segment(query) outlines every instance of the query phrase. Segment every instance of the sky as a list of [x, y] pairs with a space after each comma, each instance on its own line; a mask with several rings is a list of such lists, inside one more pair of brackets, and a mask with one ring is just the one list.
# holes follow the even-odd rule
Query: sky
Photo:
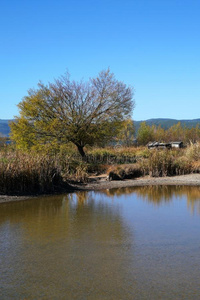
[[15, 0], [1, 0], [0, 7], [0, 98], [1, 104], [0, 119], [10, 119], [20, 114], [17, 105], [27, 93], [30, 88], [36, 88], [39, 81], [46, 83], [51, 82], [68, 71], [71, 75], [71, 79], [78, 81], [82, 79], [86, 81], [97, 76], [99, 72], [109, 67], [117, 79], [134, 88], [134, 97], [136, 105], [133, 114], [133, 120], [145, 120], [153, 118], [195, 119], [200, 117], [200, 0], [194, 0], [54, 0], [31, 0], [27, 1]]

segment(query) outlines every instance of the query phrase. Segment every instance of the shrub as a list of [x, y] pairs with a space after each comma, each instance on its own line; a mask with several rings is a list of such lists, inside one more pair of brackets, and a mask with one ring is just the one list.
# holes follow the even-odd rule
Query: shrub
[[117, 180], [128, 179], [132, 179], [138, 177], [140, 177], [142, 174], [142, 172], [138, 164], [129, 164], [131, 165], [127, 165], [113, 166], [109, 168], [108, 167], [107, 173], [110, 180]]

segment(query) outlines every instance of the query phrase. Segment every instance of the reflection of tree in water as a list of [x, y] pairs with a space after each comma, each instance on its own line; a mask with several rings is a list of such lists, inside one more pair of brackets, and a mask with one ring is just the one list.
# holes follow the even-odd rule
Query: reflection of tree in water
[[173, 200], [173, 198], [187, 197], [187, 201], [188, 207], [192, 212], [197, 211], [200, 215], [200, 187], [198, 186], [145, 186], [141, 187], [129, 187], [114, 189], [107, 190], [103, 191], [107, 196], [111, 196], [111, 197], [115, 196], [128, 195], [135, 193], [140, 198], [156, 205], [160, 205], [166, 202], [169, 202]]
[[89, 232], [89, 236], [93, 239], [99, 240], [103, 241], [109, 239], [117, 239], [120, 243], [122, 240], [125, 232], [124, 231], [123, 222], [120, 216], [120, 211], [117, 207], [113, 206], [112, 208], [105, 202], [101, 201], [97, 201], [93, 198], [91, 193], [85, 192], [80, 192], [75, 194], [71, 194], [67, 196], [68, 200], [68, 204], [70, 207], [70, 218], [72, 218], [73, 226], [76, 236], [80, 236], [87, 228], [93, 229]]
[[[99, 192], [102, 196], [95, 200], [95, 193], [87, 192], [81, 192], [62, 196], [48, 197], [13, 203], [5, 203], [0, 206], [0, 273], [9, 280], [8, 284], [13, 285], [9, 295], [21, 299], [18, 287], [22, 288], [24, 298], [31, 299], [30, 294], [38, 298], [42, 295], [48, 299], [65, 299], [67, 294], [68, 299], [133, 299], [135, 294], [140, 295], [136, 280], [137, 268], [137, 256], [135, 256], [133, 237], [122, 218], [120, 207], [114, 200], [110, 206], [107, 197], [135, 194], [139, 197], [156, 205], [166, 202], [175, 197], [181, 200], [182, 196], [187, 197], [188, 206], [195, 211], [200, 198], [200, 187], [190, 187], [170, 186], [166, 187], [150, 186], [108, 190]], [[8, 239], [9, 243], [2, 244]]]
[[[69, 299], [74, 297], [79, 300], [80, 295], [85, 295], [89, 297], [89, 292], [92, 292], [93, 297], [106, 297], [107, 293], [117, 300], [118, 294], [122, 298], [130, 299], [129, 294], [135, 287], [135, 283], [131, 274], [132, 270], [133, 250], [133, 238], [125, 224], [120, 214], [120, 208], [116, 205], [110, 206], [108, 201], [101, 196], [101, 200], [95, 201], [91, 192], [79, 192], [79, 193], [47, 198], [35, 199], [24, 202], [9, 203], [1, 207], [0, 224], [7, 223], [13, 224], [11, 227], [19, 228], [18, 233], [14, 238], [16, 238], [15, 249], [7, 249], [8, 252], [3, 259], [6, 265], [6, 269], [13, 268], [15, 275], [12, 280], [17, 282], [18, 278], [23, 282], [24, 286], [28, 286], [34, 290], [33, 295], [38, 292], [44, 287], [50, 294], [52, 298], [56, 296], [56, 291], [62, 291], [61, 298], [67, 293]], [[17, 263], [16, 266], [21, 264], [23, 271], [18, 270], [15, 265], [9, 266], [13, 256], [13, 250], [16, 258], [16, 253], [20, 251], [19, 257], [22, 261]], [[7, 236], [9, 237], [10, 226], [7, 229]]]
[[[120, 238], [122, 229], [122, 222], [119, 210], [117, 207], [109, 207], [109, 205], [104, 202], [96, 202], [94, 198], [91, 197], [91, 193], [85, 192], [76, 192], [78, 193], [69, 194], [65, 196], [54, 196], [32, 199], [27, 201], [23, 201], [10, 203], [5, 203], [1, 205], [0, 216], [0, 224], [8, 220], [10, 224], [19, 224], [26, 229], [28, 239], [35, 238], [53, 238], [53, 236], [57, 237], [62, 234], [66, 237], [71, 227], [78, 232], [82, 231], [84, 227], [88, 227], [92, 223], [94, 229], [98, 222], [98, 233], [100, 229], [100, 223], [108, 227], [108, 230], [104, 233], [109, 235], [108, 231], [110, 225], [114, 225], [115, 231], [118, 234], [115, 236]], [[60, 231], [60, 228], [65, 228], [65, 231]]]
[[166, 203], [172, 201], [174, 196], [176, 196], [175, 194], [177, 193], [176, 188], [169, 186], [146, 186], [141, 189], [142, 190], [138, 189], [136, 192], [137, 196], [141, 198], [156, 205], [160, 205], [164, 203]]
[[23, 226], [24, 223], [29, 224], [28, 228], [32, 228], [36, 231], [41, 229], [41, 223], [44, 223], [45, 218], [51, 218], [52, 224], [59, 214], [62, 207], [62, 203], [63, 201], [62, 197], [58, 196], [49, 196], [51, 197], [34, 198], [29, 200], [9, 203], [2, 203], [0, 211], [0, 224], [6, 221], [9, 221], [10, 225], [17, 224]]
[[174, 193], [172, 189], [169, 188], [171, 187], [165, 186], [144, 186], [142, 187], [128, 187], [117, 189], [106, 190], [105, 193], [109, 196], [114, 196], [129, 195], [133, 193], [137, 194], [137, 196], [143, 200], [146, 200], [155, 204], [159, 204], [159, 203], [171, 201], [172, 197]]
[[185, 192], [187, 196], [187, 205], [191, 212], [193, 213], [198, 212], [196, 213], [200, 214], [200, 187], [193, 187], [189, 186], [191, 187], [183, 187], [185, 188]]

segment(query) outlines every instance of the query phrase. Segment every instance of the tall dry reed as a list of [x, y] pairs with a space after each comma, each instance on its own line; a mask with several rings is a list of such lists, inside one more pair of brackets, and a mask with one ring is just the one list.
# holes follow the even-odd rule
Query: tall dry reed
[[160, 177], [177, 175], [181, 175], [190, 173], [192, 170], [192, 165], [191, 160], [186, 157], [184, 151], [180, 150], [169, 150], [165, 149], [165, 150], [161, 149], [163, 150], [152, 149], [154, 150], [150, 150], [150, 152], [149, 157], [145, 159], [141, 159], [139, 162], [142, 172], [145, 175], [149, 175], [153, 177]]
[[60, 184], [62, 180], [60, 169], [57, 161], [46, 155], [29, 154], [17, 151], [13, 151], [15, 152], [0, 153], [0, 194], [18, 194], [47, 193], [55, 191], [56, 186]]

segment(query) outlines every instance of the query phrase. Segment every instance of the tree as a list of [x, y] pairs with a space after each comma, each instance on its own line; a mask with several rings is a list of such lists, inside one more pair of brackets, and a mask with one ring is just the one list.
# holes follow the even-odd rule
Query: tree
[[166, 141], [165, 140], [165, 130], [160, 126], [162, 125], [157, 126], [153, 125], [152, 127], [153, 131], [153, 140], [160, 142]]
[[121, 127], [124, 120], [130, 117], [134, 108], [133, 91], [131, 87], [127, 87], [123, 82], [116, 80], [114, 74], [108, 70], [100, 72], [98, 76], [87, 83], [71, 81], [68, 73], [47, 86], [40, 82], [37, 89], [28, 90], [28, 95], [18, 105], [20, 112], [20, 116], [16, 117], [16, 121], [11, 124], [11, 137], [16, 143], [18, 147], [25, 148], [29, 148], [34, 145], [54, 142], [63, 143], [72, 142], [77, 148], [82, 157], [86, 156], [83, 148], [87, 145], [91, 145], [100, 140], [108, 140], [117, 134]]
[[190, 128], [187, 128], [186, 131], [186, 140], [185, 142], [195, 143], [199, 140], [200, 134], [200, 129], [198, 123], [194, 129], [194, 127]]
[[139, 130], [138, 128], [137, 139], [139, 145], [145, 145], [151, 141], [152, 141], [153, 137], [154, 137], [153, 132], [153, 128], [146, 124], [146, 122], [142, 122], [140, 125]]
[[117, 140], [121, 142], [124, 145], [128, 147], [132, 146], [134, 144], [134, 140], [135, 130], [134, 124], [132, 119], [128, 119], [124, 121], [123, 120], [122, 128], [119, 132], [118, 137], [117, 135]]
[[176, 123], [178, 124], [175, 124], [169, 128], [167, 133], [168, 137], [168, 141], [183, 141], [185, 137], [184, 138], [185, 134], [185, 131], [183, 127], [182, 127], [180, 122]]

